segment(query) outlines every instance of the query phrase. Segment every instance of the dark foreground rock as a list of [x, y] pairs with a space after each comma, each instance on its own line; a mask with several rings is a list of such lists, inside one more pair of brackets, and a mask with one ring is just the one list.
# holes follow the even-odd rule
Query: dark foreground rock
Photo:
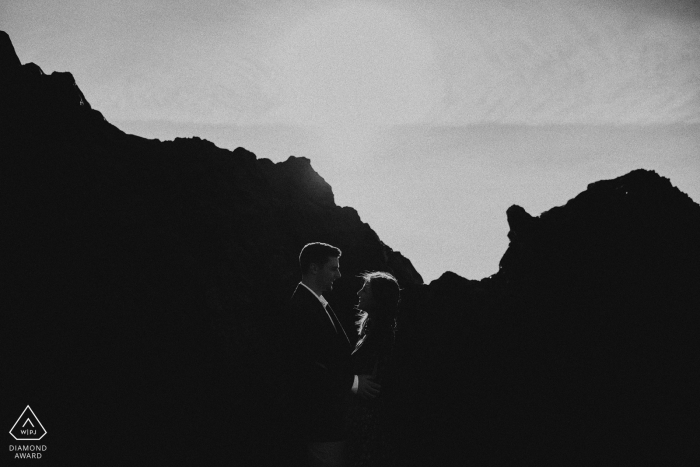
[[638, 170], [617, 179], [595, 183], [574, 199], [535, 218], [516, 206], [508, 210], [510, 245], [495, 276], [474, 282], [448, 272], [427, 286], [406, 258], [385, 245], [353, 209], [335, 206], [331, 188], [303, 157], [275, 164], [240, 148], [232, 152], [196, 138], [162, 142], [125, 134], [93, 110], [69, 73], [44, 74], [36, 64], [21, 65], [6, 34], [0, 32], [0, 172], [3, 200], [3, 385], [1, 414], [8, 430], [28, 403], [46, 428], [44, 460], [56, 465], [194, 464], [199, 465], [294, 465], [304, 458], [294, 446], [294, 427], [285, 422], [277, 401], [285, 382], [277, 368], [279, 319], [298, 277], [297, 254], [308, 241], [325, 241], [341, 247], [343, 277], [330, 298], [347, 328], [351, 328], [359, 271], [391, 270], [404, 286], [395, 369], [384, 388], [399, 465], [700, 465], [700, 349], [698, 337], [700, 329], [700, 207], [656, 173]]
[[653, 171], [636, 170], [616, 179], [597, 182], [564, 206], [552, 209], [535, 218], [516, 205], [508, 210], [510, 244], [497, 274], [481, 281], [468, 281], [448, 272], [432, 284], [415, 289], [403, 316], [411, 316], [411, 334], [403, 344], [412, 366], [409, 373], [418, 381], [401, 381], [402, 413], [396, 415], [408, 465], [496, 465], [697, 465], [700, 461], [700, 406], [695, 397], [700, 386], [698, 334], [700, 330], [700, 206]]
[[93, 110], [69, 73], [44, 74], [36, 64], [21, 65], [6, 34], [0, 36], [1, 149], [4, 230], [3, 267], [7, 278], [3, 288], [5, 386], [2, 411], [9, 429], [28, 403], [47, 428], [45, 458], [68, 465], [173, 463], [217, 464], [229, 460], [238, 465], [276, 463], [294, 456], [275, 404], [284, 383], [273, 370], [276, 364], [279, 317], [299, 278], [298, 253], [306, 242], [324, 241], [342, 248], [342, 278], [331, 298], [347, 329], [353, 328], [358, 276], [364, 270], [392, 271], [406, 287], [423, 281], [407, 259], [383, 243], [353, 208], [335, 206], [331, 188], [312, 168], [308, 159], [292, 157], [276, 165], [241, 148], [232, 152], [196, 138], [162, 142], [125, 134]]

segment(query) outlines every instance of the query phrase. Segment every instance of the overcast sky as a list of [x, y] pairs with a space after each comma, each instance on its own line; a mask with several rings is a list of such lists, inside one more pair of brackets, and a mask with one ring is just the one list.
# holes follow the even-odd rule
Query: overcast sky
[[700, 189], [700, 2], [685, 0], [575, 0], [345, 1], [197, 1], [150, 0], [109, 2], [9, 0], [0, 4], [0, 29], [8, 31], [21, 61], [38, 63], [46, 72], [71, 71], [90, 103], [121, 129], [147, 137], [202, 136], [227, 149], [243, 146], [260, 156], [280, 161], [292, 155], [309, 157], [317, 171], [333, 186], [337, 204], [353, 206], [387, 244], [406, 255], [429, 282], [448, 269], [474, 280], [495, 273], [508, 243], [505, 209], [519, 203], [533, 215], [565, 202], [598, 179], [616, 177], [638, 167], [654, 169], [699, 202]]

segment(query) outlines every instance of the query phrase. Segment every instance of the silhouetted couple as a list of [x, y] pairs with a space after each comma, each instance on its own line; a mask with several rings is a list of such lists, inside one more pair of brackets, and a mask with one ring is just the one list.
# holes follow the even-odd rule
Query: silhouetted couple
[[364, 284], [358, 293], [358, 324], [359, 339], [354, 348], [344, 328], [323, 294], [332, 290], [334, 281], [341, 277], [339, 262], [341, 252], [338, 248], [322, 243], [309, 243], [302, 249], [299, 259], [302, 277], [293, 294], [289, 312], [290, 358], [294, 371], [295, 400], [298, 405], [298, 423], [307, 447], [310, 466], [387, 465], [386, 443], [380, 426], [383, 406], [380, 381], [391, 357], [399, 295], [399, 287], [395, 278], [388, 273], [376, 272], [363, 274]]

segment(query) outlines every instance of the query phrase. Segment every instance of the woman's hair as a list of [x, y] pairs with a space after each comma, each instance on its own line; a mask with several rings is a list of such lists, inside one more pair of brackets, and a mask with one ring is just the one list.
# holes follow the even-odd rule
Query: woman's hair
[[396, 321], [398, 310], [398, 306], [400, 299], [400, 288], [398, 283], [394, 276], [385, 272], [376, 271], [374, 272], [365, 272], [359, 276], [364, 279], [365, 284], [369, 283], [371, 288], [372, 298], [377, 303], [377, 308], [372, 314], [371, 319], [366, 311], [360, 309], [357, 315], [359, 319], [355, 322], [358, 326], [358, 334], [362, 336], [367, 333], [370, 327], [373, 334], [388, 334], [392, 342], [396, 326]]

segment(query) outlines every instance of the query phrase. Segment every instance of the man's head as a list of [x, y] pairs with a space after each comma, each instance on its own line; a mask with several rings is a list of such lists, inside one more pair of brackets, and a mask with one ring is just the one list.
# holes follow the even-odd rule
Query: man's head
[[300, 253], [299, 260], [302, 276], [302, 281], [318, 294], [332, 290], [333, 282], [341, 276], [339, 269], [339, 258], [342, 252], [336, 247], [323, 243], [316, 242], [305, 245]]

